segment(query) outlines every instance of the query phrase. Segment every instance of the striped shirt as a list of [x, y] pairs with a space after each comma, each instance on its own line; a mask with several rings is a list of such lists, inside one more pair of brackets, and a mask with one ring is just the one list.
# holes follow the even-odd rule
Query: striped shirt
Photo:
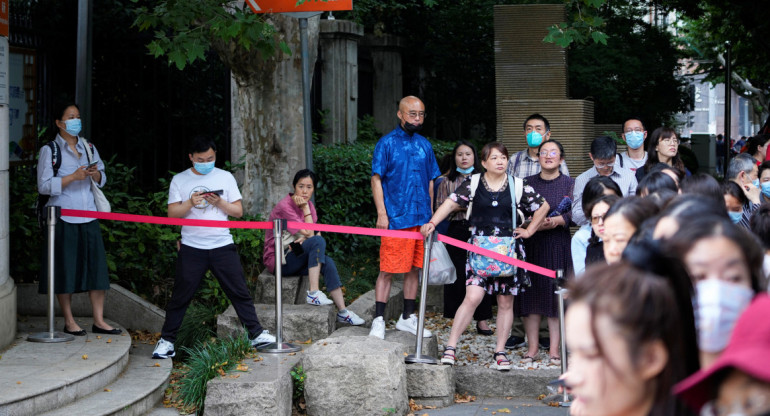
[[[581, 226], [588, 223], [586, 216], [583, 211], [582, 206], [582, 195], [585, 188], [590, 179], [599, 175], [595, 167], [591, 167], [590, 169], [584, 172], [576, 178], [573, 197], [572, 216], [573, 222], [579, 226]], [[609, 176], [614, 182], [618, 184], [624, 197], [636, 194], [636, 189], [638, 184], [634, 173], [625, 168], [621, 168], [616, 160], [613, 171]]]
[[[515, 154], [509, 161], [507, 169], [507, 173], [512, 176], [518, 177], [523, 179], [529, 176], [537, 175], [541, 172], [541, 168], [538, 158], [531, 158], [528, 153], [528, 148]], [[569, 176], [569, 172], [565, 161], [562, 161], [560, 165], [560, 172], [566, 176]]]

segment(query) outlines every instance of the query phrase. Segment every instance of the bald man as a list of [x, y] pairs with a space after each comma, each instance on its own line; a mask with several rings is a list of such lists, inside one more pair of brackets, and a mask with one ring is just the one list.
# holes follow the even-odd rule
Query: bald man
[[[440, 173], [431, 144], [419, 132], [425, 119], [425, 106], [419, 98], [409, 95], [400, 101], [397, 115], [400, 125], [378, 141], [373, 155], [371, 184], [373, 196], [377, 211], [377, 228], [394, 230], [419, 231], [419, 227], [431, 219], [431, 204], [433, 181]], [[423, 262], [423, 240], [382, 237], [380, 252], [380, 272], [375, 286], [376, 308], [375, 318], [369, 335], [384, 339], [385, 334], [384, 311], [390, 292], [393, 274], [404, 273], [404, 307], [395, 328], [417, 335], [417, 318], [414, 312], [419, 281], [418, 274]], [[424, 329], [423, 336], [428, 337], [432, 335], [430, 331]]]

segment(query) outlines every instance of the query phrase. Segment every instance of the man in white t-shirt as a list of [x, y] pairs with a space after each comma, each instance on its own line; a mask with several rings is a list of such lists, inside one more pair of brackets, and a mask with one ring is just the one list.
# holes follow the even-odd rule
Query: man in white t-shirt
[[[178, 253], [174, 286], [171, 298], [166, 309], [166, 316], [159, 341], [153, 353], [153, 358], [170, 358], [175, 356], [174, 342], [185, 313], [206, 272], [211, 270], [233, 306], [241, 322], [247, 329], [252, 346], [256, 347], [274, 342], [276, 338], [260, 325], [250, 293], [247, 287], [239, 256], [228, 228], [212, 227], [182, 226], [182, 238]], [[216, 150], [214, 142], [199, 135], [191, 141], [189, 157], [193, 167], [174, 176], [169, 188], [168, 216], [175, 218], [227, 221], [228, 216], [238, 218], [243, 215], [242, 197], [234, 178], [229, 172], [215, 168]]]
[[623, 122], [623, 131], [622, 136], [627, 145], [628, 150], [619, 155], [618, 164], [622, 167], [630, 170], [635, 173], [637, 169], [643, 167], [647, 161], [648, 155], [645, 150], [644, 143], [647, 137], [647, 133], [641, 119], [632, 117]]

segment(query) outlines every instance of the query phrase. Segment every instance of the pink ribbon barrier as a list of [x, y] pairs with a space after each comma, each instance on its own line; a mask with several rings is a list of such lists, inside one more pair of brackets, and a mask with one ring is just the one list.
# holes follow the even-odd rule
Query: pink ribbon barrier
[[[240, 221], [222, 221], [186, 219], [106, 212], [65, 209], [61, 209], [61, 215], [65, 216], [120, 221], [182, 226], [192, 226], [247, 229], [272, 229], [272, 222]], [[386, 237], [403, 238], [419, 240], [423, 240], [422, 234], [418, 232], [369, 228], [363, 227], [295, 222], [287, 222], [287, 228], [296, 229], [305, 229], [314, 231]], [[555, 278], [557, 272], [485, 249], [473, 245], [438, 233], [438, 241], [439, 241], [516, 266], [547, 277]]]

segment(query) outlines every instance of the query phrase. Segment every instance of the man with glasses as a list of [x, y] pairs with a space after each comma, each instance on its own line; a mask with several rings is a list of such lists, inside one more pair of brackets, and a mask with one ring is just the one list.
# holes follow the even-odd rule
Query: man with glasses
[[642, 167], [647, 162], [648, 156], [645, 150], [644, 143], [647, 137], [647, 132], [642, 122], [639, 118], [632, 117], [626, 120], [623, 124], [623, 131], [622, 136], [628, 146], [628, 150], [619, 155], [620, 166], [628, 169], [633, 172]]
[[592, 141], [589, 156], [592, 161], [594, 166], [581, 174], [576, 178], [573, 195], [572, 216], [572, 220], [579, 226], [589, 223], [588, 222], [582, 209], [582, 196], [584, 188], [590, 179], [600, 175], [609, 177], [618, 184], [624, 197], [634, 195], [638, 184], [634, 173], [624, 167], [620, 167], [616, 159], [617, 146], [614, 140], [608, 136], [600, 136]]
[[[376, 227], [380, 229], [419, 231], [420, 226], [431, 219], [433, 179], [441, 175], [431, 144], [419, 132], [426, 117], [424, 104], [417, 97], [407, 96], [400, 101], [397, 115], [400, 125], [379, 140], [373, 153], [371, 186], [377, 213]], [[396, 325], [396, 329], [417, 335], [417, 318], [414, 312], [418, 286], [418, 272], [423, 263], [423, 240], [387, 237], [381, 237], [380, 272], [375, 285], [375, 315], [369, 335], [384, 339], [385, 331], [384, 312], [390, 293], [393, 274], [404, 273], [403, 294], [403, 311]], [[430, 331], [424, 330], [422, 335], [427, 338], [432, 335]]]
[[[547, 119], [541, 115], [536, 113], [529, 116], [525, 121], [523, 125], [527, 148], [518, 152], [510, 158], [507, 170], [508, 174], [516, 177], [523, 178], [534, 175], [539, 174], [541, 170], [539, 162], [538, 153], [539, 146], [544, 142], [549, 140], [551, 136], [550, 125]], [[569, 176], [569, 172], [565, 161], [562, 161], [559, 169], [562, 174]]]

